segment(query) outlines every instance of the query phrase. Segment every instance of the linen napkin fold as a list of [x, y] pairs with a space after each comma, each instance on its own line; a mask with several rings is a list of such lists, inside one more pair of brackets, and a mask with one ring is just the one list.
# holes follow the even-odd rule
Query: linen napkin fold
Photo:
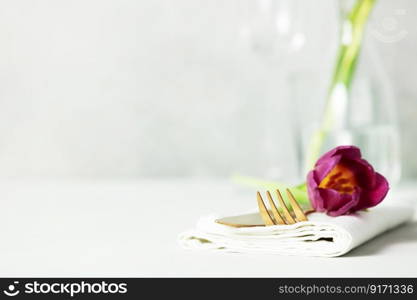
[[[414, 211], [413, 207], [406, 206], [381, 205], [366, 211], [362, 211], [355, 214], [335, 217], [330, 217], [323, 213], [313, 213], [308, 215], [308, 221], [289, 225], [277, 225], [273, 226], [236, 228], [216, 223], [215, 220], [225, 216], [213, 215], [200, 218], [195, 229], [180, 234], [179, 242], [185, 249], [201, 249], [222, 252], [254, 253], [286, 255], [333, 257], [343, 255], [358, 246], [384, 232], [406, 222], [412, 218]], [[260, 215], [256, 213], [241, 215], [242, 218], [259, 221]], [[234, 219], [240, 219], [237, 215]]]

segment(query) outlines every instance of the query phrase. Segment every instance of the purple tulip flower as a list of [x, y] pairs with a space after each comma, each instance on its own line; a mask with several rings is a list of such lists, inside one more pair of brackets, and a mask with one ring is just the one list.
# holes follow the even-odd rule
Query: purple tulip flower
[[324, 154], [316, 163], [314, 169], [309, 172], [307, 176], [307, 183], [308, 195], [314, 209], [320, 212], [325, 212], [331, 216], [337, 216], [351, 213], [377, 205], [384, 199], [389, 189], [388, 181], [380, 174], [374, 171], [373, 167], [365, 160], [361, 158], [361, 153], [359, 148], [354, 146], [339, 146]]

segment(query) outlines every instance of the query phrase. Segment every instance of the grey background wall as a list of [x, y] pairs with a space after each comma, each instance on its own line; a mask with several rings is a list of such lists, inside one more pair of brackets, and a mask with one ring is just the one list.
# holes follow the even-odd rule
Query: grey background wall
[[[64, 0], [12, 1], [0, 1], [0, 177], [126, 177], [155, 176], [228, 176], [235, 172], [279, 178], [291, 170], [296, 160], [290, 114], [292, 104], [286, 75], [289, 68], [302, 66], [302, 71], [327, 81], [334, 55], [337, 32], [335, 1], [329, 0], [304, 1], [304, 16], [297, 19], [306, 33], [305, 48], [294, 56], [281, 54], [272, 62], [253, 50], [248, 41], [245, 26], [250, 15], [249, 1], [235, 0], [161, 0], [145, 1], [123, 0]], [[368, 33], [366, 41], [375, 43], [394, 87], [402, 135], [403, 174], [405, 179], [417, 178], [417, 105], [416, 71], [417, 21], [417, 7], [414, 0], [379, 0], [370, 24], [376, 28], [384, 19], [395, 33], [406, 32], [405, 36], [394, 42], [383, 42], [376, 36]]]

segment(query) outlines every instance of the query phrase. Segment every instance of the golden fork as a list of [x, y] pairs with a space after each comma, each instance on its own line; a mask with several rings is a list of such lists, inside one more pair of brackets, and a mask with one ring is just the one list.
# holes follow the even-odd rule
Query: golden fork
[[277, 188], [276, 192], [278, 199], [279, 206], [282, 210], [282, 213], [280, 213], [269, 191], [266, 191], [266, 193], [271, 210], [272, 216], [270, 212], [267, 208], [263, 199], [259, 191], [257, 193], [257, 199], [259, 211], [262, 218], [265, 224], [265, 226], [289, 224], [293, 224], [299, 222], [308, 220], [305, 214], [289, 189], [286, 190], [294, 215], [291, 214], [286, 205], [280, 192]]
[[293, 215], [288, 209], [279, 190], [276, 190], [279, 206], [283, 212], [280, 213], [269, 191], [266, 192], [271, 210], [268, 209], [259, 191], [257, 193], [257, 199], [259, 210], [259, 215], [251, 214], [227, 217], [215, 220], [217, 223], [233, 227], [241, 228], [242, 227], [248, 227], [267, 226], [285, 224], [294, 224], [294, 223], [308, 220], [305, 214], [288, 188], [287, 191], [288, 197], [293, 211]]

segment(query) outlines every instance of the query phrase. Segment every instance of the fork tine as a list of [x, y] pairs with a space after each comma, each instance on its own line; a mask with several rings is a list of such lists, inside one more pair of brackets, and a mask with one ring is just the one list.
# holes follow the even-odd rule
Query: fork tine
[[297, 221], [301, 222], [302, 221], [306, 221], [308, 220], [306, 216], [293, 195], [289, 189], [286, 189], [287, 193], [288, 196], [292, 207], [297, 220]]
[[281, 216], [275, 204], [269, 191], [266, 191], [266, 192], [269, 202], [273, 215], [277, 224], [286, 224], [284, 220]]
[[266, 226], [276, 225], [275, 224], [275, 223], [271, 217], [259, 192], [258, 190], [257, 194], [257, 198], [259, 210], [261, 216]]
[[278, 188], [276, 191], [278, 197], [279, 203], [283, 211], [284, 216], [287, 224], [292, 224], [297, 223], [291, 215], [285, 203], [279, 190]]

